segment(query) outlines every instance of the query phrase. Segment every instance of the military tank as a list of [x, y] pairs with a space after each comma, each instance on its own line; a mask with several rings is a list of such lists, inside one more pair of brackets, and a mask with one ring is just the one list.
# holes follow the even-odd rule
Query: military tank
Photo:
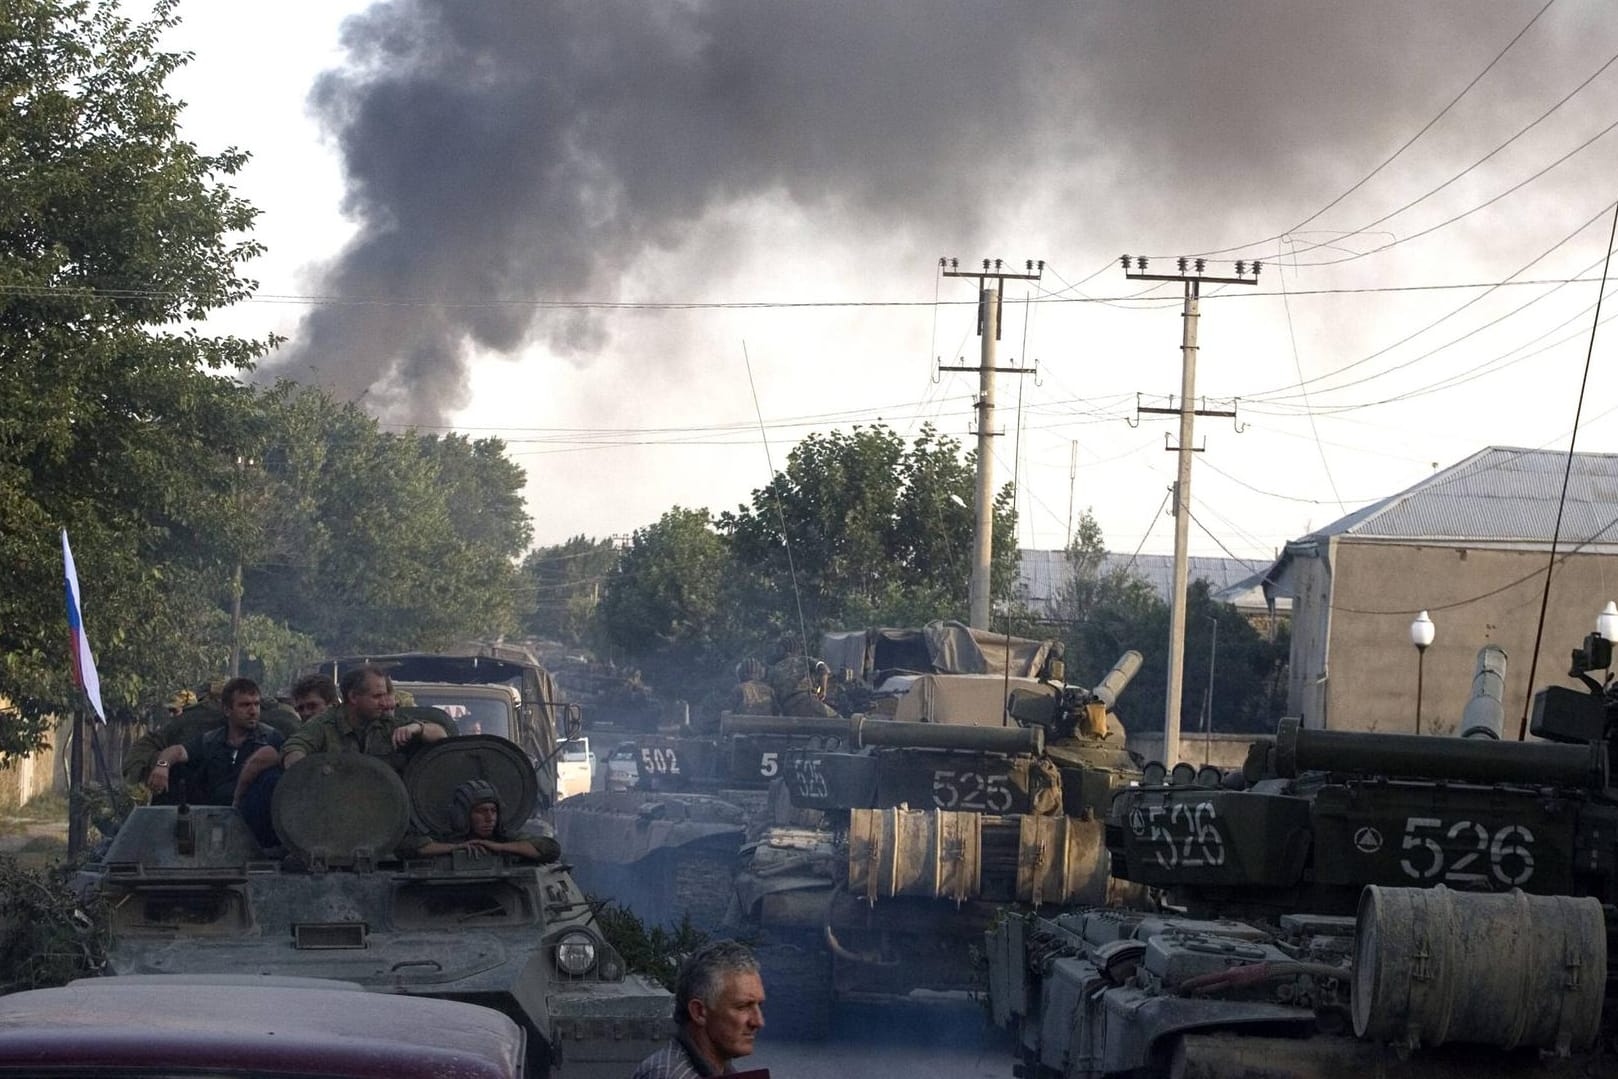
[[[1140, 890], [1109, 876], [1102, 824], [1111, 795], [1141, 775], [1111, 708], [1141, 664], [1140, 654], [1129, 651], [1094, 689], [999, 676], [992, 679], [1000, 707], [958, 723], [871, 719], [804, 721], [831, 733], [841, 724], [846, 750], [793, 750], [783, 758], [781, 786], [792, 810], [746, 847], [736, 881], [736, 929], [762, 940], [772, 997], [793, 1032], [812, 1037], [824, 1034], [835, 1000], [898, 999], [922, 992], [968, 991], [977, 984], [970, 958], [986, 928], [1006, 903], [1028, 908], [1075, 903], [1128, 903]], [[782, 721], [737, 717], [730, 724], [740, 732], [771, 732]], [[937, 693], [948, 693], [951, 676], [938, 676]], [[962, 691], [980, 692], [981, 680]]]
[[526, 821], [540, 792], [532, 762], [522, 748], [494, 735], [447, 738], [412, 758], [402, 778], [384, 763], [362, 754], [315, 754], [287, 771], [274, 794], [273, 814], [285, 853], [261, 850], [237, 812], [225, 806], [138, 807], [119, 831], [102, 859], [83, 870], [80, 887], [99, 894], [111, 916], [107, 974], [200, 976], [234, 974], [334, 979], [377, 992], [438, 997], [479, 1004], [507, 1014], [526, 1030], [528, 1076], [623, 1075], [666, 1037], [672, 1006], [669, 994], [631, 973], [597, 928], [592, 909], [564, 864], [541, 865], [463, 851], [422, 859], [402, 859], [396, 850], [408, 827], [430, 834], [456, 834], [448, 818], [454, 789], [469, 778], [482, 779], [496, 786], [503, 821]]
[[1113, 801], [1105, 834], [1114, 875], [1149, 890], [1151, 910], [1083, 908], [1052, 917], [1008, 915], [986, 934], [991, 1015], [1017, 1037], [1022, 1077], [1194, 1076], [1217, 1079], [1364, 1074], [1435, 1077], [1615, 1074], [1611, 931], [1618, 916], [1618, 800], [1607, 770], [1614, 715], [1599, 694], [1555, 688], [1537, 694], [1530, 742], [1503, 741], [1504, 652], [1486, 647], [1479, 655], [1473, 690], [1456, 737], [1309, 730], [1283, 719], [1274, 738], [1257, 741], [1240, 772], [1155, 767]]
[[[568, 798], [555, 809], [556, 835], [574, 855], [579, 880], [591, 894], [611, 895], [648, 923], [669, 925], [687, 916], [698, 929], [717, 930], [732, 916], [733, 891], [729, 883], [750, 834], [766, 823], [769, 788], [782, 777], [785, 760], [795, 751], [836, 752], [846, 748], [847, 723], [804, 715], [775, 716], [769, 723], [749, 726], [749, 717], [720, 714], [718, 730], [693, 730], [687, 721], [633, 738], [637, 777], [632, 791], [602, 791]], [[913, 707], [900, 718], [930, 718], [934, 709], [933, 678], [974, 673], [989, 696], [965, 704], [999, 723], [1005, 699], [1002, 675], [1028, 676], [1044, 669], [1055, 643], [984, 633], [955, 622], [936, 621], [919, 628], [887, 628], [828, 632], [819, 641], [826, 669], [841, 672], [830, 693], [845, 714], [856, 706], [891, 715], [906, 700]], [[807, 674], [818, 665], [783, 643], [781, 661], [769, 674], [777, 698], [788, 692], [779, 681]]]

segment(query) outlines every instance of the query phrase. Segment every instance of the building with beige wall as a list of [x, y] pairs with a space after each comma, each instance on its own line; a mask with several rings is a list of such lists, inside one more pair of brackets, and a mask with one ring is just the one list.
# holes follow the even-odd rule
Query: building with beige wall
[[1505, 705], [1508, 726], [1513, 734], [1533, 689], [1568, 684], [1569, 653], [1590, 633], [1605, 602], [1618, 599], [1618, 454], [1577, 453], [1573, 459], [1535, 674], [1529, 677], [1568, 456], [1560, 452], [1490, 447], [1400, 492], [1288, 544], [1265, 579], [1266, 593], [1293, 600], [1288, 710], [1314, 728], [1410, 733], [1415, 731], [1418, 655], [1409, 635], [1411, 621], [1424, 609], [1436, 625], [1436, 638], [1424, 657], [1423, 732], [1453, 734], [1468, 694], [1478, 649], [1493, 642], [1508, 652]]

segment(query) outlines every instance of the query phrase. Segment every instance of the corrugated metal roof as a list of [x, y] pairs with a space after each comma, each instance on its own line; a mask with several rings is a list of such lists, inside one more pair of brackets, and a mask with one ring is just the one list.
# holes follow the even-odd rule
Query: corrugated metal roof
[[[1189, 580], [1207, 579], [1216, 597], [1241, 607], [1263, 607], [1263, 597], [1256, 586], [1266, 568], [1264, 563], [1217, 557], [1190, 556], [1189, 561]], [[1020, 585], [1026, 602], [1035, 610], [1053, 614], [1059, 592], [1069, 573], [1065, 550], [1021, 549], [1020, 554]], [[1128, 554], [1108, 552], [1103, 559], [1102, 572], [1109, 573], [1128, 566], [1131, 573], [1149, 582], [1160, 597], [1167, 601], [1172, 584], [1173, 557], [1169, 555], [1137, 555], [1132, 566]]]
[[[1549, 543], [1554, 530], [1568, 456], [1560, 451], [1491, 446], [1401, 492], [1360, 509], [1311, 534], [1311, 538], [1340, 535], [1398, 539], [1453, 540], [1538, 544]], [[1560, 534], [1562, 545], [1595, 541], [1618, 542], [1618, 454], [1578, 453], [1573, 458]]]

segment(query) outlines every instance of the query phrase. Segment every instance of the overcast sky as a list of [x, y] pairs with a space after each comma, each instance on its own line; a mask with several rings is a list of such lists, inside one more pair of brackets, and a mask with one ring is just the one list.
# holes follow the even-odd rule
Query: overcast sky
[[[1038, 377], [1001, 377], [996, 464], [1004, 481], [1021, 474], [1020, 542], [1060, 547], [1072, 505], [1094, 508], [1111, 549], [1170, 552], [1173, 522], [1160, 512], [1174, 472], [1174, 423], [1135, 412], [1180, 392], [1180, 288], [1125, 281], [1116, 258], [1128, 251], [1168, 270], [1177, 254], [1265, 261], [1258, 285], [1204, 291], [1198, 393], [1240, 417], [1198, 421], [1191, 552], [1267, 562], [1282, 543], [1490, 445], [1567, 447], [1618, 190], [1618, 23], [1603, 0], [1272, 2], [926, 3], [492, 2], [205, 4], [191, 0], [170, 43], [197, 54], [172, 85], [188, 103], [186, 134], [206, 150], [235, 144], [254, 154], [239, 186], [261, 213], [260, 297], [219, 316], [218, 328], [289, 337], [265, 372], [328, 384], [397, 427], [501, 435], [525, 469], [538, 542], [631, 532], [674, 504], [731, 509], [769, 477], [759, 413], [776, 466], [805, 433], [882, 420], [909, 435], [926, 422], [968, 441], [977, 376], [936, 372], [937, 364], [976, 363], [975, 281], [939, 278], [938, 258], [1045, 260], [1039, 284], [1008, 283], [1000, 362], [1038, 364]], [[1611, 327], [1597, 329], [1579, 450], [1618, 450], [1618, 387]]]

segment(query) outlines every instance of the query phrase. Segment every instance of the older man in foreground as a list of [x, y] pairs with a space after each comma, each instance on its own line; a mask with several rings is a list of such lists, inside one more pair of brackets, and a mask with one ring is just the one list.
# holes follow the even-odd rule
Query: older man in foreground
[[632, 1079], [692, 1079], [732, 1073], [731, 1061], [751, 1055], [757, 1033], [764, 1026], [763, 1007], [765, 995], [757, 961], [750, 949], [736, 941], [722, 940], [705, 945], [687, 958], [678, 971], [675, 988], [675, 1035], [668, 1044], [641, 1061]]

